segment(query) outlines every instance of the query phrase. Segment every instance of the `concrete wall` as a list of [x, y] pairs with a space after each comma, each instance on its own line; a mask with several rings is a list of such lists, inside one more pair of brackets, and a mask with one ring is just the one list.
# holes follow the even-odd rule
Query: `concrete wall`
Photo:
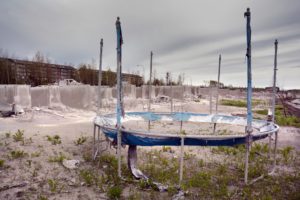
[[[29, 109], [32, 106], [42, 106], [53, 107], [66, 106], [81, 109], [96, 109], [98, 102], [98, 87], [96, 86], [85, 85], [63, 86], [49, 86], [35, 87], [31, 88], [27, 85], [0, 85], [0, 102], [7, 103], [15, 103]], [[190, 97], [194, 95], [200, 95], [203, 97], [209, 98], [211, 92], [215, 95], [217, 90], [209, 88], [203, 88], [192, 86], [173, 86], [173, 99], [182, 99], [185, 97]], [[140, 87], [136, 87], [132, 85], [125, 84], [123, 89], [125, 100], [134, 100], [139, 98], [148, 99], [148, 85], [144, 85]], [[102, 105], [108, 105], [115, 102], [116, 94], [116, 88], [110, 88], [106, 86], [101, 87]], [[238, 89], [234, 90], [226, 89], [219, 89], [220, 98], [231, 98], [235, 97], [246, 98], [246, 92]], [[152, 86], [151, 98], [155, 98], [159, 95], [171, 96], [171, 86]], [[271, 94], [267, 92], [262, 92], [258, 93], [253, 93], [254, 98], [258, 98], [264, 96], [268, 96]]]
[[2, 102], [11, 104], [14, 103], [23, 107], [24, 108], [30, 108], [31, 106], [31, 97], [30, 86], [26, 85], [0, 85], [0, 101]]

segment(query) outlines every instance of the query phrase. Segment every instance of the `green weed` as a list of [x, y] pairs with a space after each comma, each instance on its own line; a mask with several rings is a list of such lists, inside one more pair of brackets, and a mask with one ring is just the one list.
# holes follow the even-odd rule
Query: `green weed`
[[59, 135], [54, 135], [53, 137], [46, 135], [48, 136], [46, 136], [48, 141], [51, 142], [52, 146], [53, 145], [61, 144], [61, 139]]
[[48, 160], [49, 162], [53, 162], [62, 163], [65, 158], [66, 160], [66, 156], [62, 153], [60, 151], [59, 155], [55, 156], [50, 156]]
[[[238, 100], [226, 99], [222, 99], [220, 102], [221, 105], [231, 106], [240, 107], [247, 107], [247, 102], [244, 100]], [[263, 103], [263, 101], [258, 99], [253, 99], [252, 102], [252, 106], [256, 106]]]
[[19, 142], [20, 141], [24, 141], [24, 130], [20, 130], [18, 129], [17, 131], [13, 136], [14, 141]]
[[74, 142], [77, 146], [80, 145], [81, 145], [87, 141], [87, 137], [82, 136], [75, 141]]
[[282, 155], [284, 159], [284, 162], [287, 163], [288, 163], [288, 162], [292, 157], [292, 152], [294, 149], [293, 147], [289, 146], [286, 147], [280, 150], [280, 152]]
[[0, 168], [3, 168], [5, 163], [5, 160], [0, 160]]
[[112, 200], [120, 199], [122, 192], [122, 188], [119, 186], [112, 186], [114, 187], [110, 187], [107, 192], [107, 195], [109, 199], [114, 199]]
[[48, 198], [44, 196], [40, 195], [38, 198], [40, 199], [38, 200], [48, 200]]
[[50, 190], [53, 194], [54, 193], [57, 191], [58, 187], [58, 182], [56, 180], [52, 179], [48, 179], [48, 181], [47, 181], [50, 188]]
[[93, 180], [95, 180], [94, 173], [90, 170], [81, 170], [80, 172], [80, 176], [84, 181], [87, 186], [89, 186], [93, 185], [95, 181]]
[[31, 158], [35, 157], [39, 157], [41, 154], [41, 152], [34, 152], [32, 153], [31, 154]]
[[6, 132], [8, 133], [5, 133], [6, 138], [10, 138], [11, 134], [11, 132]]
[[16, 151], [11, 151], [10, 154], [11, 158], [14, 159], [22, 158], [28, 155], [27, 153], [26, 153], [22, 150], [14, 150]]

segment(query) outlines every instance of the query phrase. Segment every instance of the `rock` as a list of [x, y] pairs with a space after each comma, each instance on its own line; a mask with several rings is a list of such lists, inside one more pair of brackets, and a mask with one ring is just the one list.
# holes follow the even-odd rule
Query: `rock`
[[62, 162], [63, 166], [64, 166], [69, 169], [74, 169], [78, 168], [80, 161], [78, 160], [65, 160], [67, 159], [63, 160], [63, 164]]

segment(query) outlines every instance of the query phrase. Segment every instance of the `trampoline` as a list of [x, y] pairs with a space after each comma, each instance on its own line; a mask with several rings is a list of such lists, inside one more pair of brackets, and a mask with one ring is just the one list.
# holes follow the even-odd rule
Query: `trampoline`
[[[180, 154], [179, 183], [181, 183], [183, 174], [184, 146], [233, 146], [241, 144], [245, 144], [246, 148], [245, 157], [245, 174], [244, 181], [247, 185], [248, 179], [249, 154], [252, 142], [269, 137], [269, 157], [271, 157], [271, 135], [275, 134], [274, 152], [273, 161], [273, 170], [269, 173], [273, 173], [276, 165], [276, 154], [279, 126], [275, 124], [274, 114], [275, 110], [276, 86], [277, 54], [277, 40], [275, 40], [275, 52], [274, 69], [273, 86], [272, 111], [268, 115], [268, 120], [261, 120], [253, 119], [252, 110], [252, 83], [251, 60], [251, 42], [250, 9], [248, 8], [244, 14], [247, 20], [246, 28], [247, 32], [247, 113], [246, 117], [235, 116], [218, 114], [218, 103], [216, 103], [216, 114], [212, 114], [212, 104], [210, 104], [210, 114], [186, 112], [173, 112], [173, 93], [171, 84], [171, 108], [169, 113], [155, 112], [151, 112], [151, 91], [152, 69], [152, 60], [153, 52], [150, 53], [150, 75], [148, 89], [148, 112], [124, 112], [123, 102], [122, 79], [122, 47], [123, 41], [120, 20], [118, 16], [116, 23], [117, 41], [117, 100], [116, 113], [103, 115], [100, 114], [101, 100], [101, 81], [102, 59], [102, 49], [103, 43], [102, 38], [100, 44], [100, 52], [98, 102], [98, 114], [94, 120], [94, 132], [93, 155], [94, 160], [100, 150], [100, 143], [104, 140], [100, 140], [101, 132], [107, 139], [117, 145], [118, 172], [118, 176], [121, 177], [121, 145], [128, 145], [128, 166], [133, 176], [138, 179], [144, 179], [148, 180], [149, 178], [136, 168], [137, 156], [137, 146], [180, 146]], [[200, 128], [202, 123], [214, 124], [210, 135], [198, 133], [190, 135], [189, 131], [183, 132], [182, 126], [189, 123], [196, 123]], [[180, 122], [179, 131], [169, 132], [151, 130], [150, 124], [155, 122], [168, 122], [175, 123]], [[215, 132], [217, 124], [221, 128], [222, 124], [243, 127], [243, 134], [218, 134]], [[143, 122], [148, 122], [148, 129], [142, 130], [133, 128], [129, 125], [125, 127], [123, 123], [132, 121]], [[221, 54], [219, 57], [219, 66], [217, 88], [219, 87], [221, 59]], [[161, 191], [167, 188], [156, 182], [156, 184]], [[218, 102], [218, 93], [216, 102]]]
[[[129, 130], [125, 128], [121, 128], [122, 136], [122, 145], [149, 146], [180, 146], [182, 138], [184, 141], [184, 145], [189, 146], [231, 146], [246, 143], [247, 138], [247, 134], [239, 135], [220, 135], [216, 134], [212, 135], [198, 135], [186, 133], [184, 134], [176, 133], [172, 134], [168, 133], [153, 132], [144, 130]], [[199, 123], [199, 127], [201, 127], [201, 123], [226, 124], [230, 124], [240, 126], [246, 126], [247, 122], [247, 119], [242, 117], [225, 115], [215, 115], [183, 112], [165, 113], [141, 112], [127, 112], [121, 120], [122, 123], [130, 121], [157, 121], [164, 122], [162, 121], [171, 122], [193, 122]], [[106, 136], [116, 141], [117, 139], [116, 114], [107, 114], [109, 115], [97, 116], [94, 122], [95, 126], [99, 127]], [[254, 141], [265, 138], [279, 129], [277, 125], [264, 120], [253, 120], [252, 125], [253, 129], [255, 129], [251, 136], [251, 141]]]

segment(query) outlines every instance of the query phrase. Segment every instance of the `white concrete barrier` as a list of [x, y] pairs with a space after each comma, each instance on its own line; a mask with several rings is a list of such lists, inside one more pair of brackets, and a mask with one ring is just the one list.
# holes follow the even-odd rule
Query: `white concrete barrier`
[[30, 86], [28, 85], [0, 85], [0, 101], [4, 103], [8, 103], [11, 104], [15, 103], [15, 104], [19, 105], [24, 108], [30, 108], [31, 106], [31, 99]]

